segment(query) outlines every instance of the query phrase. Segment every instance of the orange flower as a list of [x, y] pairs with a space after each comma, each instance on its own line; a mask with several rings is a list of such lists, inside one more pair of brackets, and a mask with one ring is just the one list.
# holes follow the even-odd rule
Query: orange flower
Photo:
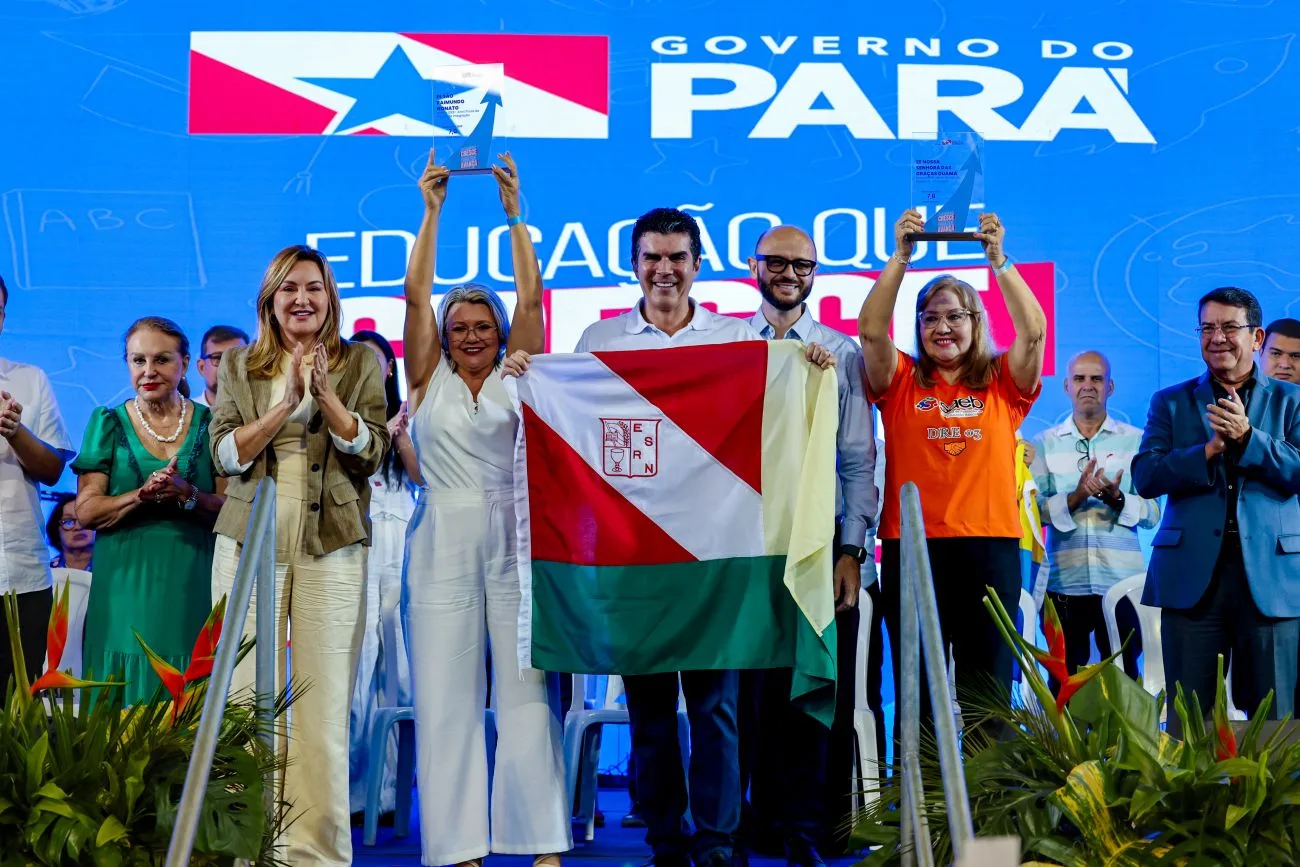
[[49, 669], [53, 671], [59, 668], [66, 645], [69, 628], [69, 591], [70, 581], [66, 581], [61, 594], [56, 594], [53, 605], [47, 630], [47, 653], [49, 661]]
[[43, 690], [57, 688], [74, 688], [116, 685], [114, 682], [95, 682], [72, 677], [70, 673], [59, 670], [63, 654], [66, 647], [69, 625], [69, 582], [65, 582], [62, 593], [56, 594], [47, 630], [47, 649], [48, 663], [47, 670], [30, 686], [30, 694], [34, 696]]
[[[1036, 661], [1043, 665], [1053, 679], [1064, 686], [1070, 680], [1065, 651], [1065, 637], [1056, 611], [1050, 597], [1044, 603], [1042, 630], [1048, 642], [1048, 650], [1044, 651], [1028, 643], [1026, 648]], [[1058, 707], [1063, 706], [1058, 696]]]
[[215, 654], [222, 632], [227, 599], [224, 595], [219, 603], [213, 608], [195, 641], [190, 663], [183, 676], [186, 685], [211, 675]]
[[183, 692], [185, 683], [183, 674], [151, 649], [137, 633], [133, 631], [137, 640], [143, 648], [150, 663], [155, 672], [159, 677], [168, 693], [172, 696], [173, 701], [177, 701]]

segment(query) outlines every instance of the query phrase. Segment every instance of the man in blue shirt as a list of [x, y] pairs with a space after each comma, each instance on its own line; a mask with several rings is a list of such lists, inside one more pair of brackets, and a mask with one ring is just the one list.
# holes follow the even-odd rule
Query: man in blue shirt
[[[790, 705], [791, 669], [742, 672], [740, 708], [742, 791], [749, 783], [752, 814], [746, 845], [758, 851], [767, 848], [759, 830], [775, 830], [791, 865], [815, 865], [823, 863], [817, 847], [847, 819], [849, 793], [858, 782], [852, 778], [853, 709], [858, 618], [857, 603], [864, 564], [869, 564], [870, 587], [875, 587], [872, 531], [876, 512], [874, 417], [864, 391], [861, 350], [850, 338], [816, 321], [806, 303], [813, 286], [817, 255], [813, 240], [800, 228], [781, 225], [762, 234], [748, 263], [764, 301], [749, 323], [764, 339], [792, 339], [825, 347], [835, 356], [839, 402], [839, 424], [837, 442], [837, 555], [833, 576], [837, 607], [837, 707], [831, 731]], [[880, 667], [878, 654], [872, 666]]]

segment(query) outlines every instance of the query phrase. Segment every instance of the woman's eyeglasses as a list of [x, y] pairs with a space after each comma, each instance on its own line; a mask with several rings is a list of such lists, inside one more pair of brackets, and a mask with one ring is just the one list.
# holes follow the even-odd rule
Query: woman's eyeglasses
[[471, 334], [479, 340], [486, 340], [497, 331], [497, 326], [489, 323], [478, 323], [472, 329], [466, 325], [457, 323], [449, 328], [449, 335], [458, 342], [468, 339]]
[[919, 314], [918, 318], [922, 326], [927, 330], [937, 327], [940, 321], [944, 321], [951, 327], [958, 327], [965, 323], [973, 317], [975, 312], [964, 309], [954, 309], [943, 314], [929, 313]]
[[59, 525], [62, 529], [69, 530], [82, 528], [79, 522], [76, 518], [64, 518], [59, 520]]

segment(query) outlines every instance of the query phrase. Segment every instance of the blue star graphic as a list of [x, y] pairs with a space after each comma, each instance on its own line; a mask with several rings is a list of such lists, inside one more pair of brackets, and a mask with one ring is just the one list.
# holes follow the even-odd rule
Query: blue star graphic
[[[356, 101], [341, 117], [336, 129], [355, 127], [394, 115], [401, 115], [442, 128], [442, 124], [436, 123], [432, 81], [421, 76], [403, 47], [398, 45], [374, 75], [366, 78], [305, 78], [301, 80], [353, 97]], [[475, 88], [443, 83], [439, 88], [440, 93], [459, 93]], [[456, 129], [442, 111], [438, 111], [446, 125]]]

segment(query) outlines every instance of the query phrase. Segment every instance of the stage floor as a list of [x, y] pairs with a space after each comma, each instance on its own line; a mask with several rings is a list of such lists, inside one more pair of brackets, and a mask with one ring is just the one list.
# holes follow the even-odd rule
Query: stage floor
[[[628, 807], [627, 791], [602, 789], [598, 800], [606, 818], [606, 827], [596, 829], [593, 841], [575, 843], [575, 848], [564, 856], [566, 860], [580, 862], [591, 867], [638, 867], [650, 859], [650, 851], [644, 842], [644, 828], [625, 829], [619, 824]], [[419, 864], [419, 839], [418, 810], [413, 811], [410, 837], [396, 838], [391, 827], [380, 827], [376, 847], [362, 846], [362, 828], [353, 830], [354, 864], [369, 867], [406, 867]], [[490, 855], [484, 867], [531, 867], [532, 858], [521, 856]], [[750, 863], [756, 867], [774, 867], [785, 863], [784, 859], [750, 856]], [[850, 867], [860, 859], [854, 858], [826, 859], [830, 867]]]

